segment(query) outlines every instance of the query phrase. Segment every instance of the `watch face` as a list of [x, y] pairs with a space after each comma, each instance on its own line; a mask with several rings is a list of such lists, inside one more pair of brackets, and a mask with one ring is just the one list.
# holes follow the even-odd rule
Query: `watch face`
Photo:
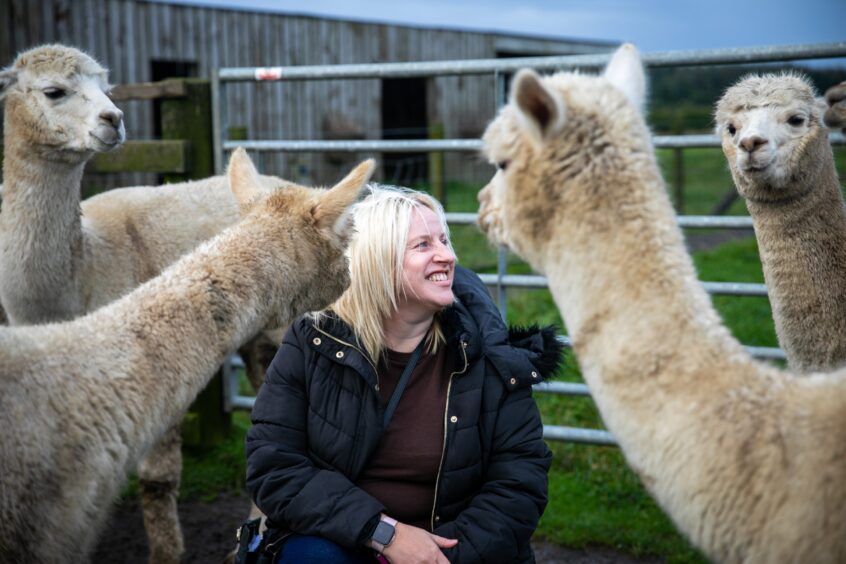
[[388, 545], [391, 541], [395, 533], [395, 527], [383, 521], [380, 521], [373, 534], [372, 539], [376, 542], [383, 545]]

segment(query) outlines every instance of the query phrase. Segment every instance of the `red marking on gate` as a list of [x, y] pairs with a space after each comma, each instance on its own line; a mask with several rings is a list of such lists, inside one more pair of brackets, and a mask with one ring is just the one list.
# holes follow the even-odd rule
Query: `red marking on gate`
[[282, 75], [282, 71], [281, 67], [265, 67], [263, 68], [256, 68], [255, 73], [255, 79], [261, 81], [280, 80]]

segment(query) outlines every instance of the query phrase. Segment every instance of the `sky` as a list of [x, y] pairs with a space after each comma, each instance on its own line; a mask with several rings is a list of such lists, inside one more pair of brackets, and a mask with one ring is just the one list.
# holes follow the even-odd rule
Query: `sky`
[[178, 3], [233, 7], [349, 19], [430, 27], [441, 27], [571, 38], [634, 42], [642, 52], [837, 42], [846, 42], [846, 0], [566, 0], [309, 0], [305, 2], [272, 0], [177, 0]]

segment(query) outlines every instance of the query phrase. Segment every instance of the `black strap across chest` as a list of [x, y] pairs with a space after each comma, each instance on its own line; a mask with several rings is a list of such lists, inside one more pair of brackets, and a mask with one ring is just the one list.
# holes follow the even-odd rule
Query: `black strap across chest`
[[404, 391], [411, 377], [413, 371], [420, 357], [425, 345], [426, 338], [424, 337], [413, 352], [400, 377], [396, 387], [386, 407], [383, 417], [383, 429], [387, 429], [389, 423]]

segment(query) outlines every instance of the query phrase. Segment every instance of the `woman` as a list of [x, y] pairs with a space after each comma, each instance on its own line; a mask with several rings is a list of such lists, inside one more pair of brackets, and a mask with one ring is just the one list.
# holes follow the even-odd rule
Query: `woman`
[[530, 388], [556, 369], [561, 349], [551, 327], [510, 336], [479, 277], [457, 267], [442, 208], [429, 196], [409, 190], [379, 187], [354, 210], [355, 232], [349, 252], [352, 285], [328, 311], [302, 318], [293, 324], [269, 369], [252, 412], [252, 426], [247, 435], [247, 485], [258, 507], [267, 515], [275, 547], [283, 547], [277, 562], [374, 562], [374, 551], [393, 564], [412, 562], [534, 562], [529, 540], [547, 502], [547, 473], [552, 456], [542, 439], [542, 425]]

